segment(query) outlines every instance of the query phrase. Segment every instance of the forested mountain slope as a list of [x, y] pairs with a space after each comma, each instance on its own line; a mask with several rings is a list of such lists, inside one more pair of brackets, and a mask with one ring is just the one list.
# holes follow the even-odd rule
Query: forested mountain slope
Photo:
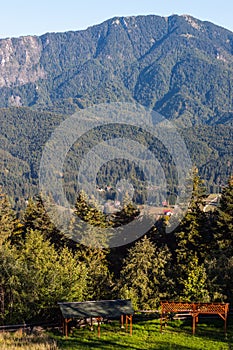
[[0, 40], [0, 99], [1, 141], [0, 146], [1, 182], [12, 197], [26, 198], [37, 190], [38, 166], [42, 147], [56, 126], [75, 111], [101, 102], [128, 101], [136, 101], [159, 112], [167, 118], [175, 121], [181, 129], [188, 146], [193, 162], [200, 168], [200, 175], [206, 179], [211, 190], [217, 190], [218, 186], [225, 183], [232, 170], [233, 103], [232, 99], [233, 73], [233, 33], [225, 29], [208, 22], [203, 22], [188, 15], [164, 17], [151, 15], [134, 17], [117, 17], [83, 31], [60, 33], [48, 33], [39, 37], [33, 36], [4, 39]]

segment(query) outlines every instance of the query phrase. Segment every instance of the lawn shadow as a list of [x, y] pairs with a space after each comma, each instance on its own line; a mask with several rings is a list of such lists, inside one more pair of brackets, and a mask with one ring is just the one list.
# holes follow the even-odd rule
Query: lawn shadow
[[108, 350], [112, 349], [113, 350], [117, 349], [122, 350], [128, 349], [137, 350], [141, 350], [141, 346], [138, 346], [134, 344], [131, 345], [127, 344], [119, 344], [117, 340], [116, 341], [112, 340], [107, 340], [102, 338], [91, 339], [83, 338], [83, 339], [75, 337], [76, 338], [71, 338], [65, 339], [58, 341], [58, 347], [59, 345], [64, 349], [81, 349], [79, 350], [92, 349]]
[[[62, 349], [76, 350], [77, 349], [83, 350], [87, 349], [98, 350], [96, 349], [105, 350], [126, 350], [124, 349], [133, 350], [142, 350], [142, 346], [139, 344], [140, 345], [132, 344], [119, 344], [115, 341], [100, 339], [93, 340], [86, 342], [76, 338], [77, 339], [70, 339], [63, 341], [59, 345], [59, 341], [57, 346], [62, 345]], [[168, 342], [157, 341], [155, 347], [151, 347], [147, 349], [153, 349], [158, 350], [156, 349], [167, 350], [171, 349], [186, 350], [193, 350], [193, 347], [189, 347], [176, 344], [172, 344]]]
[[[227, 329], [227, 333], [225, 336], [224, 329], [224, 324], [223, 320], [215, 318], [205, 317], [199, 317], [199, 321], [196, 326], [196, 331], [194, 336], [200, 337], [203, 339], [215, 341], [220, 341], [224, 342], [230, 346], [229, 349], [233, 349], [233, 319], [232, 317], [228, 319]], [[175, 320], [168, 322], [169, 328], [170, 331], [180, 333], [185, 333], [188, 335], [192, 335], [192, 317], [188, 317], [187, 319], [183, 320]], [[166, 327], [164, 331], [166, 333]]]

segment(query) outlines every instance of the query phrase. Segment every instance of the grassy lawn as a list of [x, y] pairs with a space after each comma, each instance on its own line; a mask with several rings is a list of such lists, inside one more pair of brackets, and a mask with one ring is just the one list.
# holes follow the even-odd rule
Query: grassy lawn
[[102, 349], [100, 350], [109, 349], [136, 349], [140, 350], [153, 349], [199, 349], [208, 350], [233, 349], [233, 322], [231, 319], [228, 325], [228, 336], [225, 338], [223, 330], [223, 322], [220, 320], [200, 320], [195, 337], [191, 333], [191, 319], [184, 321], [176, 321], [170, 322], [163, 333], [160, 333], [160, 327], [159, 320], [151, 319], [144, 320], [139, 318], [139, 316], [135, 316], [134, 321], [132, 338], [127, 332], [121, 330], [117, 321], [106, 325], [101, 325], [101, 338], [99, 339], [97, 335], [97, 326], [92, 332], [88, 328], [78, 329], [74, 329], [71, 335], [66, 339], [59, 334], [52, 334], [53, 338], [56, 339], [59, 349], [67, 349], [71, 350], [80, 349]]
[[74, 350], [78, 349], [82, 350], [89, 349], [93, 350], [97, 349], [102, 350], [113, 349], [111, 350], [120, 349], [122, 350], [131, 349], [145, 350], [150, 349], [176, 349], [221, 350], [225, 349], [229, 350], [233, 350], [233, 318], [229, 320], [227, 337], [225, 338], [223, 330], [223, 322], [220, 320], [200, 320], [198, 326], [196, 335], [192, 337], [191, 330], [191, 318], [184, 321], [171, 321], [163, 333], [160, 333], [160, 324], [158, 319], [148, 317], [146, 318], [138, 315], [134, 317], [133, 333], [132, 337], [123, 330], [120, 329], [119, 322], [112, 322], [101, 326], [101, 338], [99, 339], [97, 335], [97, 326], [91, 332], [88, 327], [80, 329], [72, 329], [72, 333], [67, 340], [58, 330], [49, 332], [43, 332], [38, 335], [24, 335], [19, 332], [13, 333], [0, 333], [0, 350], [60, 350], [65, 349], [70, 350]]

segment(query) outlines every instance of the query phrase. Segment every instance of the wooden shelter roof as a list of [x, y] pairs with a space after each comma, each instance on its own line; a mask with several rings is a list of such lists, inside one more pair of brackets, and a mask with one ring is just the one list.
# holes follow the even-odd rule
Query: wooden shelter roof
[[59, 302], [58, 304], [61, 310], [64, 319], [78, 318], [101, 317], [118, 317], [122, 315], [133, 315], [134, 311], [132, 307], [131, 300], [123, 300], [119, 299], [117, 300], [106, 300], [96, 301], [74, 302]]

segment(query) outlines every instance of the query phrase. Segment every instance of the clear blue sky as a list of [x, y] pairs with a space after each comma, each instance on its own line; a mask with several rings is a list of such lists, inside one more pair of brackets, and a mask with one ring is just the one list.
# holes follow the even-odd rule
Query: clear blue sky
[[229, 29], [233, 31], [233, 0], [136, 0], [46, 0], [5, 0], [1, 2], [0, 13], [0, 38], [24, 35], [40, 35], [49, 32], [61, 32], [69, 30], [76, 30], [83, 29], [95, 24], [100, 23], [109, 18], [116, 16], [124, 16], [144, 14], [154, 14], [167, 16], [173, 14], [189, 14], [203, 20], [208, 20]]

